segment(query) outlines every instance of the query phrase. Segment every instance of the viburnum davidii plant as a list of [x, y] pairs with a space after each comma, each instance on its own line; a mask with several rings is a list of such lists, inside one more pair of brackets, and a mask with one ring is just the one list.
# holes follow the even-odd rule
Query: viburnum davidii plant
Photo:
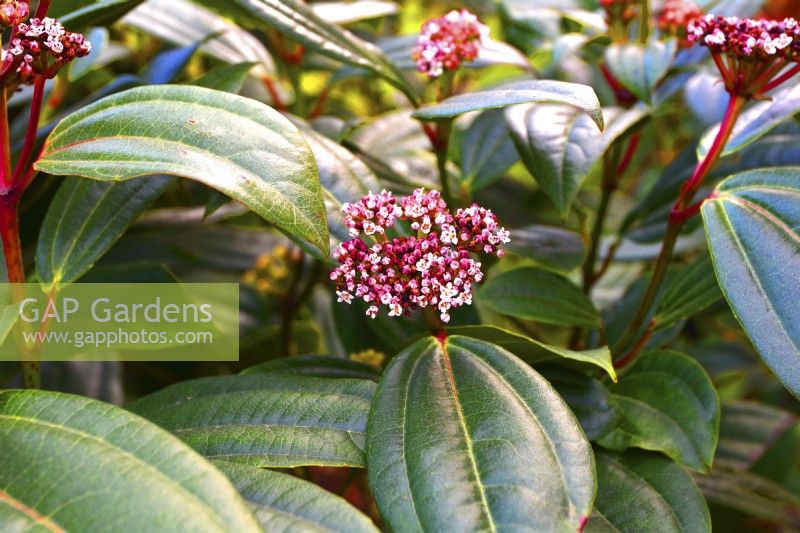
[[[323, 2], [295, 0], [31, 0], [0, 0], [0, 236], [0, 401], [0, 531], [395, 531], [689, 532], [800, 531], [800, 24], [795, 0], [714, 1], [584, 0], [577, 2]], [[121, 289], [132, 299], [154, 296], [157, 319], [129, 320]], [[177, 293], [203, 305], [212, 318], [205, 324], [164, 304]], [[61, 335], [71, 316], [81, 317], [75, 335]], [[31, 293], [48, 303], [32, 320]], [[86, 292], [95, 296], [84, 317], [77, 311]], [[76, 349], [56, 358], [53, 343]]]

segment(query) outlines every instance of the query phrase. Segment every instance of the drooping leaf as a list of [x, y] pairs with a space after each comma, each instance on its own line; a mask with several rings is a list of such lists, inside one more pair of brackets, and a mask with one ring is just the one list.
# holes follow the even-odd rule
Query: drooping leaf
[[588, 115], [573, 107], [562, 105], [533, 105], [517, 106], [506, 110], [506, 117], [511, 133], [521, 157], [528, 169], [563, 216], [567, 215], [577, 193], [586, 179], [599, 169], [602, 157], [611, 145], [647, 117], [647, 111], [642, 105], [626, 110], [619, 108], [607, 108], [603, 110], [604, 122], [609, 126], [602, 132]]
[[711, 521], [708, 509], [702, 494], [695, 483], [683, 468], [662, 456], [643, 452], [628, 452], [621, 456], [599, 451], [596, 455], [599, 487], [597, 500], [595, 504], [596, 514], [592, 516], [585, 530], [588, 533], [607, 531], [630, 533], [645, 531], [656, 533], [705, 533], [711, 531]]
[[260, 531], [258, 524], [230, 482], [217, 470], [178, 439], [154, 425], [120, 408], [83, 397], [51, 392], [7, 390], [0, 393], [0, 529], [63, 531], [96, 530], [115, 531]]
[[347, 359], [329, 356], [308, 355], [285, 357], [250, 367], [242, 371], [242, 375], [269, 373], [269, 374], [280, 373], [299, 376], [310, 376], [315, 377], [368, 379], [376, 381], [380, 374], [380, 370], [367, 364]]
[[633, 447], [662, 452], [677, 462], [697, 471], [707, 471], [711, 468], [719, 433], [720, 406], [716, 390], [704, 370], [695, 360], [679, 352], [663, 351], [651, 351], [643, 354], [632, 367], [611, 390], [622, 414], [622, 420], [619, 427], [613, 430], [600, 441], [603, 446], [618, 451]]
[[306, 531], [326, 531], [346, 533], [377, 533], [378, 530], [369, 518], [353, 507], [344, 499], [329, 492], [314, 484], [290, 475], [256, 467], [223, 460], [216, 460], [212, 463], [227, 476], [249, 505], [264, 531], [275, 532]]
[[[732, 133], [722, 153], [723, 156], [730, 155], [746, 147], [771, 131], [781, 123], [792, 118], [792, 116], [800, 112], [800, 83], [779, 90], [772, 94], [770, 99], [756, 103], [745, 110], [736, 122]], [[702, 159], [708, 152], [718, 131], [718, 126], [714, 126], [706, 133], [698, 146], [698, 158]]]
[[545, 379], [504, 350], [484, 342], [451, 335], [441, 342], [431, 337], [420, 340], [393, 359], [382, 378], [370, 412], [367, 455], [370, 484], [379, 509], [393, 530], [408, 531], [476, 529], [512, 529], [522, 524], [534, 530], [576, 530], [582, 517], [589, 513], [595, 493], [594, 469], [591, 449], [572, 412]]
[[657, 312], [653, 320], [662, 328], [672, 325], [679, 320], [688, 318], [723, 298], [713, 270], [713, 266], [709, 257], [705, 256], [695, 260], [688, 266], [673, 273], [671, 279], [666, 283], [658, 305]]
[[167, 176], [150, 176], [119, 183], [94, 181], [75, 177], [67, 178], [59, 189], [44, 220], [37, 244], [36, 264], [41, 282], [46, 285], [73, 282], [86, 273], [155, 199], [162, 194], [173, 181]]
[[74, 113], [62, 121], [49, 137], [36, 169], [58, 175], [78, 175], [102, 181], [118, 181], [154, 174], [170, 174], [197, 180], [239, 201], [261, 216], [295, 237], [310, 242], [326, 256], [329, 249], [328, 234], [321, 188], [312, 155], [297, 130], [289, 121], [267, 106], [246, 98], [198, 87], [182, 86], [152, 86], [137, 88], [105, 98]]
[[448, 328], [448, 333], [479, 339], [496, 345], [516, 355], [528, 364], [537, 364], [562, 358], [583, 363], [591, 364], [603, 369], [616, 382], [616, 373], [612, 363], [609, 347], [583, 351], [576, 351], [544, 343], [518, 333], [512, 332], [493, 326], [461, 326]]
[[676, 40], [661, 41], [653, 39], [646, 44], [635, 43], [619, 44], [613, 44], [605, 49], [605, 64], [617, 80], [641, 101], [649, 103], [656, 87], [671, 66], [677, 46]]
[[567, 279], [554, 273], [533, 267], [521, 267], [504, 272], [489, 279], [477, 294], [477, 298], [496, 312], [525, 319], [558, 325], [595, 327], [599, 322], [599, 315], [583, 291]]
[[565, 274], [572, 272], [581, 266], [585, 260], [586, 252], [582, 238], [579, 234], [562, 228], [537, 225], [530, 225], [522, 228], [511, 230], [511, 242], [507, 245], [507, 249], [516, 254], [533, 260], [543, 268]]
[[466, 112], [505, 107], [512, 105], [530, 103], [556, 103], [569, 105], [589, 115], [599, 128], [603, 128], [603, 115], [598, 99], [592, 88], [585, 85], [551, 80], [533, 80], [510, 83], [493, 89], [456, 95], [436, 104], [422, 107], [413, 114], [416, 118], [424, 120], [451, 118]]
[[796, 273], [800, 267], [800, 182], [800, 166], [775, 169], [762, 169], [737, 174], [724, 181], [716, 188], [715, 197], [705, 202], [702, 211], [707, 237], [719, 284], [734, 313], [763, 359], [794, 396], [800, 397], [800, 323], [797, 319], [800, 309], [800, 286], [796, 281]]
[[504, 175], [509, 168], [516, 163], [519, 157], [510, 135], [501, 110], [489, 110], [482, 113], [472, 121], [463, 136], [461, 142], [461, 181], [468, 185], [471, 191], [477, 191], [491, 184]]
[[278, 372], [204, 378], [179, 383], [140, 399], [129, 405], [130, 409], [173, 432], [204, 456], [266, 467], [290, 467], [304, 465], [346, 466], [364, 467], [366, 419], [375, 384], [368, 380], [319, 378]]
[[797, 419], [791, 413], [766, 404], [749, 401], [736, 400], [723, 402], [721, 414], [720, 436], [715, 463], [719, 466], [730, 469], [749, 470], [775, 442]]

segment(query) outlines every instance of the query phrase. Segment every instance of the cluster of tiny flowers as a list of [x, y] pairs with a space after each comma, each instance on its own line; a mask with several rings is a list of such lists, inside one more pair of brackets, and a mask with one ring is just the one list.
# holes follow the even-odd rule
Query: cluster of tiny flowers
[[[339, 245], [333, 256], [341, 263], [329, 276], [337, 285], [338, 301], [348, 303], [360, 298], [369, 305], [366, 314], [373, 318], [379, 313], [379, 304], [388, 307], [388, 316], [400, 316], [421, 308], [432, 307], [437, 309], [443, 323], [450, 321], [449, 310], [472, 303], [472, 287], [483, 279], [480, 262], [471, 257], [472, 253], [481, 252], [502, 257], [504, 253], [500, 246], [509, 241], [509, 232], [499, 225], [496, 217], [491, 211], [475, 205], [452, 214], [438, 192], [419, 189], [398, 201], [388, 192], [367, 195], [360, 202], [343, 206], [347, 225], [356, 238]], [[384, 235], [396, 220], [406, 221], [417, 234], [409, 237], [398, 237], [390, 240]], [[380, 235], [376, 243], [369, 245], [360, 238], [361, 231], [367, 235]]]
[[62, 66], [79, 57], [83, 57], [89, 54], [91, 50], [91, 44], [83, 35], [66, 31], [62, 24], [57, 20], [52, 18], [35, 18], [26, 23], [20, 24], [15, 28], [8, 51], [4, 54], [3, 61], [4, 70], [15, 67], [20, 81], [24, 83], [31, 83], [36, 76], [54, 77]]
[[663, 33], [680, 38], [683, 42], [683, 46], [691, 44], [688, 40], [688, 33], [687, 28], [689, 24], [703, 16], [703, 12], [697, 5], [690, 1], [680, 0], [667, 0], [658, 15], [657, 20], [658, 27]]
[[484, 38], [488, 36], [489, 31], [487, 27], [479, 22], [477, 16], [466, 10], [453, 10], [442, 17], [431, 19], [424, 23], [412, 55], [416, 62], [419, 71], [427, 74], [429, 78], [436, 78], [442, 75], [445, 70], [456, 70], [463, 61], [473, 61], [478, 55], [480, 46]]
[[709, 14], [688, 23], [688, 41], [698, 43], [709, 48], [712, 52], [733, 56], [740, 59], [755, 58], [774, 58], [781, 57], [791, 61], [800, 60], [800, 26], [794, 18], [788, 18], [781, 21], [759, 20], [735, 17], [725, 17]]
[[23, 22], [28, 18], [30, 9], [27, 0], [0, 0], [0, 27], [8, 27], [15, 26]]

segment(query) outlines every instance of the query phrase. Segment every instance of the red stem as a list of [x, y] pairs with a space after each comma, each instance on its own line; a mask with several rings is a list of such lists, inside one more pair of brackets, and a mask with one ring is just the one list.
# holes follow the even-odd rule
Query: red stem
[[43, 18], [45, 17], [50, 6], [51, 0], [40, 0], [35, 14], [35, 18]]
[[651, 338], [655, 330], [656, 325], [654, 321], [650, 321], [646, 329], [643, 333], [642, 336], [633, 348], [623, 357], [612, 364], [615, 369], [620, 369], [625, 367], [634, 361], [643, 350]]
[[624, 174], [634, 157], [639, 145], [641, 136], [638, 132], [632, 135], [625, 151], [616, 171], [619, 178]]
[[0, 86], [0, 194], [6, 194], [11, 189], [13, 184], [11, 170], [11, 157], [10, 138], [6, 92], [5, 87]]
[[11, 192], [0, 197], [0, 233], [2, 237], [4, 257], [8, 276], [9, 283], [25, 283], [25, 278], [24, 265], [22, 255], [21, 245], [19, 237], [19, 225], [18, 210], [19, 196], [16, 192]]
[[46, 80], [42, 75], [36, 78], [30, 112], [28, 127], [26, 133], [24, 146], [17, 163], [12, 179], [12, 183], [15, 187], [19, 182], [28, 172], [31, 157], [36, 141], [41, 114]]
[[764, 87], [760, 93], [764, 94], [770, 91], [781, 84], [800, 72], [800, 62], [796, 65], [788, 70], [782, 75], [776, 78], [764, 86]]
[[274, 107], [279, 111], [283, 112], [287, 110], [287, 108], [281, 97], [278, 89], [274, 80], [268, 77], [264, 77], [263, 82], [273, 102]]

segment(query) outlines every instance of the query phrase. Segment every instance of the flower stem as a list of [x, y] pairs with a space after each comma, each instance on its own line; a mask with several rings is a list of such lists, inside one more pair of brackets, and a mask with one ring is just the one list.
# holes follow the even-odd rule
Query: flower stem
[[46, 15], [51, 3], [51, 0], [40, 0], [35, 14], [35, 18], [44, 18]]
[[7, 96], [5, 87], [0, 86], [0, 193], [5, 194], [12, 188], [13, 182], [11, 168], [11, 158], [10, 137], [7, 104]]
[[[632, 344], [647, 318], [660, 290], [680, 233], [688, 218], [684, 213], [689, 209], [693, 214], [698, 211], [691, 205], [694, 197], [711, 169], [718, 160], [748, 99], [744, 96], [732, 94], [725, 115], [711, 147], [705, 157], [698, 164], [689, 180], [682, 187], [678, 198], [670, 215], [666, 232], [659, 255], [656, 261], [652, 277], [646, 292], [631, 322], [615, 344], [616, 351], [622, 351]], [[632, 357], [625, 356], [616, 363], [624, 366], [633, 362], [638, 354], [636, 351]]]
[[436, 127], [436, 132], [433, 147], [437, 161], [437, 167], [441, 185], [442, 195], [444, 199], [449, 205], [453, 205], [453, 199], [450, 187], [447, 169], [449, 145], [450, 141], [452, 126], [452, 120], [448, 119], [439, 122]]
[[446, 330], [444, 324], [437, 313], [435, 308], [429, 307], [422, 308], [422, 310], [427, 324], [432, 334], [437, 337], [442, 337], [446, 336]]
[[37, 137], [43, 102], [45, 84], [46, 80], [44, 76], [38, 76], [35, 81], [27, 131], [23, 148], [20, 154], [13, 174], [12, 183], [15, 187], [28, 173], [30, 164], [30, 158], [33, 152]]
[[650, 28], [650, 8], [649, 4], [650, 0], [643, 0], [641, 3], [640, 22], [639, 31], [639, 43], [646, 44], [649, 38]]

